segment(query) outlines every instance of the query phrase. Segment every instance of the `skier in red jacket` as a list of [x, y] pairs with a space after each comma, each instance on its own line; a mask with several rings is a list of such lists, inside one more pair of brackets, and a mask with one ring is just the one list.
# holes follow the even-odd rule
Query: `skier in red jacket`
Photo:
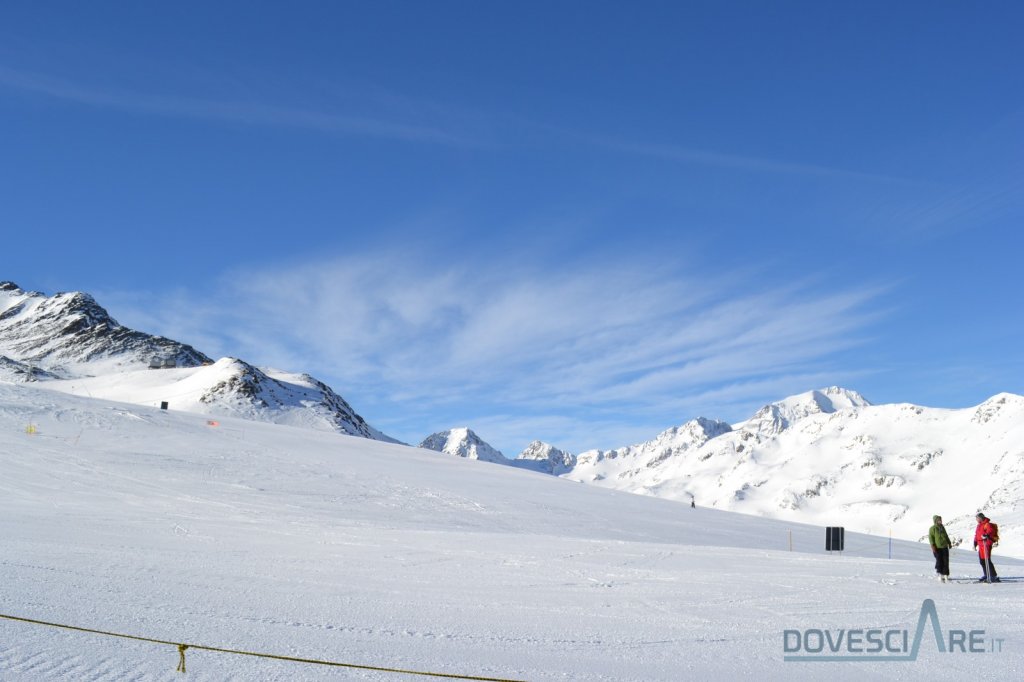
[[992, 563], [992, 547], [997, 538], [997, 533], [988, 519], [983, 513], [979, 512], [976, 516], [978, 523], [975, 534], [974, 545], [979, 554], [979, 560], [983, 569], [983, 576], [978, 582], [1001, 582], [997, 574], [995, 567]]

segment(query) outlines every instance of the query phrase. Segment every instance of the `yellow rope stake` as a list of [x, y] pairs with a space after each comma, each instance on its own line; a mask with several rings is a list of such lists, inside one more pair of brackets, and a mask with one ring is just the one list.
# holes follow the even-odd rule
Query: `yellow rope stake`
[[185, 650], [190, 648], [222, 653], [251, 656], [270, 659], [310, 664], [314, 664], [391, 673], [415, 675], [483, 682], [524, 682], [520, 680], [419, 671], [395, 668], [379, 667], [314, 659], [307, 659], [287, 656], [182, 643], [104, 631], [8, 615], [0, 614], [0, 618], [15, 621], [134, 640], [174, 646], [178, 647], [179, 657], [178, 672], [185, 673]]

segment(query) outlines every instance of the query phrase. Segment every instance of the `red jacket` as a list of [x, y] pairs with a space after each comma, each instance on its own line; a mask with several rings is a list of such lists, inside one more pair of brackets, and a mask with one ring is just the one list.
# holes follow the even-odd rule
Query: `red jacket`
[[989, 519], [986, 518], [978, 523], [975, 534], [974, 543], [978, 550], [980, 559], [987, 559], [991, 558], [991, 549], [993, 543], [991, 537], [985, 538], [993, 534]]

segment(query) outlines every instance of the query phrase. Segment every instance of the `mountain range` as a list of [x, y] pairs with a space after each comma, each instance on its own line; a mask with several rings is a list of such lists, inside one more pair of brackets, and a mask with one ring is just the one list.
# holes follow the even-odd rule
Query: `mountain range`
[[[975, 511], [983, 510], [1000, 524], [1003, 549], [1024, 554], [1024, 400], [1006, 392], [969, 409], [944, 409], [905, 404], [874, 405], [854, 390], [829, 386], [765, 405], [747, 420], [734, 424], [701, 417], [668, 429], [647, 442], [609, 450], [591, 450], [575, 455], [537, 440], [511, 460], [464, 426], [425, 437], [419, 447], [460, 457], [535, 471], [607, 488], [775, 518], [785, 518], [919, 540], [926, 534], [933, 514], [942, 514], [955, 541], [970, 545]], [[46, 296], [3, 281], [0, 285], [0, 381], [27, 382], [74, 394], [188, 411], [327, 430], [375, 440], [398, 442], [367, 423], [339, 394], [309, 375], [256, 367], [236, 358], [213, 359], [185, 344], [120, 326], [90, 295], [76, 292]]]
[[[734, 424], [700, 417], [666, 430], [649, 441], [610, 450], [591, 450], [573, 456], [538, 440], [515, 459], [490, 459], [602, 487], [768, 517], [850, 528], [869, 533], [924, 541], [934, 515], [941, 515], [955, 544], [971, 547], [978, 510], [999, 522], [1002, 550], [1024, 555], [1024, 396], [1001, 393], [972, 408], [944, 409], [905, 404], [874, 405], [855, 391], [835, 386], [795, 395], [760, 408], [750, 419]], [[449, 440], [444, 451], [457, 454], [463, 447]], [[481, 439], [469, 429], [453, 433], [468, 433], [481, 448]]]
[[398, 442], [369, 425], [345, 400], [324, 383], [306, 374], [295, 374], [269, 368], [258, 368], [236, 358], [212, 359], [188, 345], [173, 340], [136, 331], [121, 325], [88, 294], [77, 292], [47, 296], [38, 292], [25, 292], [12, 282], [0, 282], [0, 381], [45, 381], [48, 388], [93, 397], [183, 410], [213, 415], [237, 416], [252, 420], [331, 430], [370, 439]]

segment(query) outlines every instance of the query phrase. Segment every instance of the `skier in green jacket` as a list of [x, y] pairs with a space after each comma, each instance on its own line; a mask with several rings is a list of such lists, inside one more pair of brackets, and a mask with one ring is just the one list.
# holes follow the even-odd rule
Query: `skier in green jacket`
[[929, 542], [935, 561], [935, 569], [939, 576], [941, 582], [949, 582], [949, 551], [951, 547], [951, 543], [943, 524], [941, 516], [935, 515], [933, 518], [933, 525], [929, 531]]

